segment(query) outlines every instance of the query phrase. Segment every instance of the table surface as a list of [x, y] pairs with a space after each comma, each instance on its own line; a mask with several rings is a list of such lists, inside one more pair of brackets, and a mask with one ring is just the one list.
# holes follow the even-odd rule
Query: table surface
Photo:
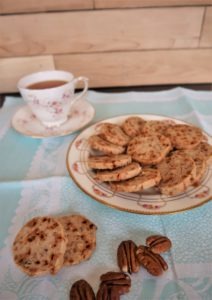
[[[172, 251], [164, 255], [170, 268], [162, 276], [155, 278], [142, 269], [136, 274], [132, 274], [132, 287], [130, 293], [125, 295], [122, 299], [144, 300], [157, 299], [212, 299], [212, 206], [210, 202], [198, 208], [178, 214], [157, 216], [138, 215], [116, 210], [98, 203], [82, 192], [69, 177], [66, 167], [65, 160], [68, 147], [77, 133], [63, 137], [43, 139], [33, 139], [17, 133], [11, 126], [11, 119], [19, 107], [24, 105], [23, 99], [8, 97], [0, 113], [0, 220], [0, 300], [27, 299], [45, 300], [52, 299], [59, 300], [69, 299], [69, 293], [72, 283], [81, 278], [86, 279], [97, 292], [100, 274], [113, 270], [118, 270], [116, 260], [116, 251], [119, 244], [122, 240], [132, 239], [138, 244], [144, 244], [146, 237], [152, 234], [164, 234], [170, 237], [173, 243]], [[97, 225], [97, 247], [91, 259], [78, 265], [64, 268], [55, 276], [29, 277], [17, 269], [12, 260], [11, 246], [17, 232], [25, 222], [34, 216], [47, 215], [76, 214], [83, 214]], [[180, 88], [167, 91], [155, 92], [101, 93], [89, 91], [87, 98], [97, 111], [93, 122], [119, 115], [132, 113], [141, 114], [160, 114], [178, 118], [202, 127], [208, 134], [212, 135], [212, 92], [198, 92]]]

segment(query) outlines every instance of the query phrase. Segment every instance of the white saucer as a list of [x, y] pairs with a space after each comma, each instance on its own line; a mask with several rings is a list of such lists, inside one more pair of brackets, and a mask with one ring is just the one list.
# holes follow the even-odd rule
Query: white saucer
[[84, 100], [79, 100], [75, 105], [71, 113], [68, 118], [68, 119], [65, 123], [58, 127], [49, 128], [44, 126], [35, 116], [31, 111], [27, 105], [22, 107], [17, 111], [13, 117], [12, 121], [12, 125], [15, 130], [24, 135], [29, 136], [35, 138], [40, 138], [53, 137], [64, 136], [75, 132], [85, 127], [93, 118], [95, 114], [95, 110], [93, 106], [88, 102]]

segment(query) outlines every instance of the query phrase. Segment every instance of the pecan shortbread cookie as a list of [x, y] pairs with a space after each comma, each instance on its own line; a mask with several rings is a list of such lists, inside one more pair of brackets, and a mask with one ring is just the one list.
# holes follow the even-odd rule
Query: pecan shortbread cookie
[[102, 138], [107, 141], [111, 143], [116, 145], [123, 146], [127, 145], [129, 141], [129, 137], [124, 133], [120, 126], [116, 124], [106, 123], [102, 123], [100, 126], [100, 133]]
[[96, 173], [95, 179], [101, 181], [105, 182], [110, 181], [119, 181], [124, 180], [135, 177], [136, 176], [140, 173], [142, 169], [140, 165], [138, 163], [134, 162], [124, 167], [119, 168], [111, 171], [100, 171]]
[[62, 225], [64, 229], [67, 240], [67, 244], [66, 251], [64, 255], [64, 265], [71, 265], [78, 264], [83, 261], [89, 259], [93, 253], [96, 247], [96, 232], [97, 228], [96, 225], [82, 215], [71, 215], [67, 216], [59, 217], [58, 220]]
[[156, 164], [163, 160], [164, 158], [169, 152], [172, 148], [170, 140], [166, 137], [162, 135], [160, 136], [152, 135], [150, 136], [139, 136], [132, 139], [128, 146], [127, 151], [128, 154], [131, 155], [134, 160], [146, 165], [155, 164]]
[[185, 153], [186, 154], [191, 157], [194, 161], [196, 165], [196, 176], [194, 178], [194, 183], [198, 183], [202, 178], [203, 177], [206, 170], [206, 161], [202, 153], [198, 151], [195, 151], [195, 149], [190, 149], [192, 150], [182, 150], [181, 152]]
[[122, 125], [122, 128], [126, 134], [130, 137], [134, 137], [140, 134], [142, 128], [146, 121], [143, 119], [139, 117], [130, 117], [126, 119]]
[[146, 189], [153, 187], [159, 184], [161, 177], [159, 171], [156, 169], [145, 167], [142, 170], [141, 174], [131, 179], [123, 181], [112, 183], [110, 185], [112, 190], [118, 192], [139, 192]]
[[145, 123], [142, 128], [141, 133], [141, 134], [146, 136], [149, 135], [155, 135], [153, 134], [160, 135], [164, 135], [164, 134], [169, 126], [172, 126], [169, 124], [168, 126], [167, 122], [163, 121], [150, 120], [150, 121], [145, 122]]
[[88, 166], [93, 169], [101, 169], [99, 170], [108, 169], [113, 169], [127, 165], [132, 162], [132, 159], [130, 155], [124, 154], [118, 154], [120, 155], [102, 156], [93, 156], [88, 158]]
[[88, 141], [89, 144], [92, 149], [97, 150], [103, 153], [108, 154], [120, 154], [124, 152], [125, 151], [125, 147], [113, 144], [105, 140], [100, 136], [102, 135], [94, 135], [90, 137]]
[[205, 142], [201, 142], [198, 146], [193, 149], [192, 148], [192, 152], [198, 157], [199, 156], [203, 156], [207, 163], [208, 164], [212, 164], [212, 145], [209, 144]]
[[15, 263], [22, 271], [31, 276], [47, 274], [48, 273], [54, 274], [58, 272], [62, 266], [64, 261], [64, 256], [66, 249], [67, 241], [63, 227], [57, 219], [50, 217], [45, 216], [41, 217], [36, 217], [31, 220], [24, 225], [18, 233], [14, 241], [12, 250]]
[[196, 147], [202, 140], [203, 136], [202, 132], [199, 128], [192, 126], [181, 124], [175, 124], [177, 125], [170, 126], [166, 131], [166, 136], [170, 138], [172, 145], [177, 149], [192, 149]]
[[161, 183], [159, 184], [159, 188], [162, 194], [173, 196], [181, 193], [186, 191], [189, 186], [192, 185], [196, 176], [196, 165], [193, 159], [184, 153], [177, 151], [171, 154], [171, 155], [167, 157], [157, 166], [159, 171], [161, 175]]

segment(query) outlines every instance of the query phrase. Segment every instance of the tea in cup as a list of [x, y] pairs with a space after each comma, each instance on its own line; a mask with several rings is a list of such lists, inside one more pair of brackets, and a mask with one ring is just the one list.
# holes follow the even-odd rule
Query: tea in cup
[[[59, 126], [63, 124], [67, 119], [70, 114], [74, 104], [84, 96], [88, 89], [88, 79], [85, 77], [80, 77], [74, 78], [73, 74], [65, 71], [54, 70], [52, 71], [43, 71], [31, 74], [24, 77], [19, 80], [18, 84], [18, 88], [22, 96], [25, 101], [29, 106], [31, 110], [36, 117], [44, 126], [51, 127]], [[75, 89], [78, 82], [80, 82], [81, 80], [84, 84], [84, 88], [82, 92], [76, 95], [75, 94]]]

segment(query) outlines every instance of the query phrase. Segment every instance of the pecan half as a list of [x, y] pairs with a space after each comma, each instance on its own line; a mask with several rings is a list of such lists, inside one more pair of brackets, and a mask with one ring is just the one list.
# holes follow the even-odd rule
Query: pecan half
[[160, 263], [161, 266], [164, 271], [166, 271], [168, 269], [168, 265], [162, 256], [158, 254], [154, 253], [155, 257], [157, 258]]
[[172, 245], [172, 244], [169, 238], [164, 236], [158, 235], [151, 235], [153, 236], [149, 236], [146, 240], [146, 245], [149, 246], [149, 247], [153, 253], [155, 253], [159, 254], [164, 252], [169, 251]]
[[139, 271], [140, 265], [137, 259], [136, 254], [137, 247], [135, 243], [131, 240], [127, 240], [120, 243], [119, 248], [118, 246], [117, 257], [118, 265], [121, 271], [124, 272], [132, 273], [137, 272]]
[[111, 288], [117, 291], [119, 295], [121, 295], [129, 292], [131, 285], [131, 281], [130, 277], [126, 274], [122, 272], [108, 272], [100, 276], [101, 283], [100, 288], [102, 285], [106, 285], [109, 288]]
[[86, 281], [82, 279], [75, 282], [72, 286], [70, 292], [70, 300], [95, 300], [95, 296], [94, 292], [92, 288], [87, 281]]
[[119, 300], [120, 298], [119, 290], [118, 289], [114, 287], [108, 286], [105, 284], [101, 284], [97, 293], [96, 299], [99, 300]]
[[152, 252], [146, 247], [141, 245], [142, 246], [139, 246], [136, 252], [136, 253], [138, 260], [143, 267], [151, 274], [155, 276], [158, 276], [162, 274], [164, 269], [164, 271], [168, 269], [168, 266], [164, 259], [158, 254], [156, 254]]

